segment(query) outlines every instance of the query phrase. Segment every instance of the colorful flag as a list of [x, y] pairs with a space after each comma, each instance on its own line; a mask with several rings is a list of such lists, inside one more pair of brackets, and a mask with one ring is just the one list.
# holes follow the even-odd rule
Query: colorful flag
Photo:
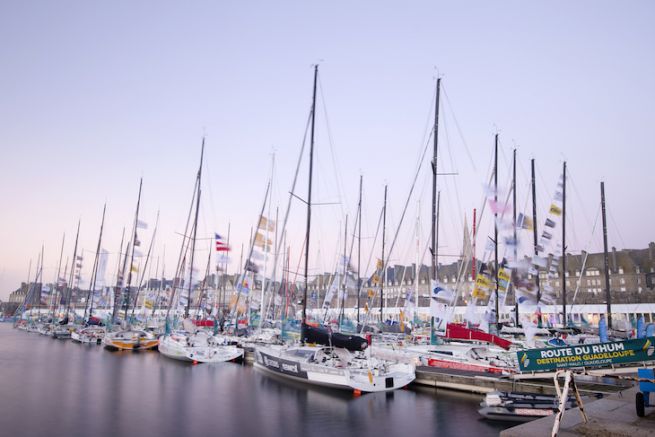
[[270, 220], [266, 217], [262, 215], [259, 221], [258, 228], [264, 230], [274, 231], [276, 226], [275, 221]]
[[555, 216], [561, 216], [562, 210], [561, 208], [554, 204], [551, 204], [549, 211], [549, 213]]
[[224, 242], [222, 237], [217, 233], [215, 233], [216, 247], [216, 251], [220, 252], [225, 251], [230, 251], [230, 247]]
[[139, 220], [137, 219], [136, 227], [142, 229], [147, 229], [148, 227], [147, 223], [141, 220]]

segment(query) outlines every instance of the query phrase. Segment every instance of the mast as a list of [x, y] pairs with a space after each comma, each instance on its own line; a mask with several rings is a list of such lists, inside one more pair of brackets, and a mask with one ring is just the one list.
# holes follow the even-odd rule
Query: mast
[[601, 202], [602, 216], [603, 232], [604, 254], [605, 283], [607, 306], [607, 316], [608, 328], [612, 329], [611, 295], [610, 288], [610, 275], [608, 255], [607, 230], [606, 213], [605, 197], [604, 182], [601, 182], [600, 186], [601, 190]]
[[[517, 218], [517, 207], [516, 180], [516, 147], [513, 151], [512, 185], [513, 209], [513, 241], [514, 245], [513, 258], [516, 263], [518, 260], [518, 245], [516, 224]], [[515, 324], [518, 328], [519, 324], [519, 307], [518, 302], [516, 298], [516, 290], [514, 287], [515, 303]]]
[[302, 313], [302, 323], [305, 324], [306, 320], [307, 295], [308, 285], [309, 252], [310, 248], [311, 211], [312, 182], [313, 170], [313, 160], [315, 140], [315, 123], [316, 101], [318, 65], [314, 65], [314, 72], [313, 95], [312, 101], [311, 118], [310, 150], [309, 163], [308, 194], [307, 205], [307, 214], [305, 244], [304, 290]]
[[384, 284], [386, 280], [385, 250], [385, 243], [386, 221], [387, 197], [387, 185], [385, 185], [384, 196], [383, 217], [382, 240], [382, 260], [381, 285], [380, 291], [381, 295], [380, 310], [380, 319], [381, 323], [384, 323], [384, 317], [383, 313], [384, 309]]
[[566, 275], [566, 204], [566, 161], [564, 161], [563, 166], [562, 206], [562, 279], [561, 277], [562, 290], [563, 324], [564, 328], [568, 325], [567, 316]]
[[361, 228], [362, 218], [361, 214], [362, 206], [362, 192], [363, 176], [360, 174], [359, 198], [358, 207], [358, 248], [357, 281], [357, 323], [360, 324], [360, 306], [361, 284], [361, 275], [360, 271], [361, 265]]
[[[146, 273], [154, 244], [155, 239], [157, 232], [159, 221], [159, 212], [158, 210], [152, 237], [149, 246], [144, 265], [141, 269], [142, 273], [137, 289], [135, 297], [135, 302], [131, 312], [131, 317], [133, 317], [138, 301], [141, 289], [143, 288], [143, 282], [145, 278]], [[157, 267], [155, 270], [155, 274], [157, 274]]]
[[189, 275], [188, 298], [184, 317], [188, 319], [192, 296], [192, 286], [193, 268], [197, 233], [197, 229], [201, 191], [201, 178], [204, 150], [205, 140], [204, 136], [202, 140], [200, 163], [197, 175], [197, 190], [195, 214], [193, 229], [193, 235], [191, 243], [190, 266], [189, 271]]
[[112, 311], [112, 323], [114, 322], [116, 314], [117, 306], [117, 302], [120, 296], [120, 291], [122, 287], [122, 281], [121, 258], [122, 250], [124, 241], [125, 233], [125, 227], [123, 227], [122, 235], [121, 240], [120, 246], [118, 254], [118, 260], [116, 270], [116, 285], [114, 291], [114, 299]]
[[65, 240], [65, 231], [62, 238], [62, 242], [60, 252], [60, 256], [57, 271], [55, 285], [55, 289], [53, 293], [54, 298], [52, 306], [52, 319], [54, 322], [55, 316], [55, 312], [58, 305], [57, 303], [58, 301], [57, 297], [59, 289], [60, 279], [60, 270], [63, 256], [63, 252]]
[[70, 309], [70, 306], [72, 298], [73, 290], [72, 286], [74, 277], [75, 267], [77, 264], [77, 251], [79, 235], [80, 224], [81, 220], [78, 220], [78, 225], [76, 234], [76, 238], [74, 247], [74, 251], [72, 261], [71, 272], [70, 272], [68, 288], [69, 288], [68, 298], [66, 310], [66, 317], [68, 317]]
[[[538, 248], [537, 237], [538, 233], [537, 218], [536, 195], [536, 188], [535, 165], [535, 159], [531, 159], [531, 177], [532, 199], [533, 221], [533, 238], [534, 254], [538, 256]], [[539, 272], [539, 266], [535, 266], [536, 272], [535, 278], [535, 282], [537, 287], [537, 307], [541, 299], [541, 294]], [[538, 322], [538, 326], [541, 327], [541, 316]]]
[[340, 330], [342, 325], [345, 312], [345, 304], [346, 288], [347, 266], [347, 239], [348, 219], [348, 215], [346, 214], [345, 222], [344, 235], [344, 241], [343, 264], [342, 292], [341, 305], [341, 309], [339, 319], [339, 324]]
[[82, 319], [86, 320], [87, 312], [87, 306], [88, 308], [89, 319], [91, 317], [93, 308], [93, 298], [97, 277], [97, 272], [98, 268], [102, 237], [105, 217], [106, 207], [106, 202], [103, 207], [103, 211], [100, 230], [96, 253], [92, 272], [92, 276], [88, 293], [87, 294], [87, 301], [85, 307], [84, 318]]
[[494, 214], [494, 254], [495, 276], [495, 320], [497, 333], [500, 329], [499, 298], [499, 282], [498, 243], [498, 210], [497, 206], [498, 202], [498, 132], [495, 135], [494, 169], [494, 203], [496, 207]]
[[[162, 260], [161, 279], [159, 283], [155, 300], [152, 310], [151, 317], [154, 318], [156, 309], [160, 299], [161, 290], [164, 289], [165, 291], [165, 244], [163, 247]], [[157, 267], [155, 274], [157, 274]], [[159, 256], [158, 259], [159, 261]]]
[[135, 217], [133, 228], [132, 250], [130, 260], [129, 268], [127, 285], [126, 290], [126, 303], [124, 313], [124, 318], [127, 323], [127, 315], [128, 309], [130, 305], [130, 291], [133, 269], [134, 254], [135, 250], [139, 243], [137, 237], [137, 230], [138, 218], [142, 186], [142, 178], [140, 178], [139, 190], [138, 195]]
[[[434, 124], [433, 158], [431, 163], [433, 176], [432, 179], [432, 209], [431, 213], [432, 217], [431, 228], [431, 272], [430, 279], [436, 281], [438, 276], [437, 268], [437, 191], [437, 167], [438, 145], [438, 133], [439, 111], [441, 78], [437, 78], [437, 84], [434, 117]], [[431, 323], [430, 328], [431, 336], [431, 343], [434, 336], [434, 317], [430, 316]], [[428, 295], [431, 296], [432, 290], [432, 285], [430, 285]]]

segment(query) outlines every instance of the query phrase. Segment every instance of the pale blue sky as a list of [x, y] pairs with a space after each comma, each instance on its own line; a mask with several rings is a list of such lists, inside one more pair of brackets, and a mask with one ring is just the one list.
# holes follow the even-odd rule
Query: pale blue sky
[[[502, 147], [500, 178], [506, 185], [511, 148], [518, 144], [520, 164], [519, 199], [525, 204], [529, 158], [537, 158], [541, 214], [553, 191], [564, 158], [571, 173], [569, 243], [572, 251], [601, 249], [601, 232], [590, 233], [598, 209], [600, 179], [605, 179], [610, 212], [610, 246], [640, 248], [654, 240], [655, 197], [650, 172], [655, 161], [652, 129], [655, 112], [655, 4], [651, 2], [486, 2], [351, 2], [3, 1], [0, 5], [0, 206], [0, 299], [26, 278], [29, 259], [35, 260], [42, 241], [46, 245], [45, 279], [54, 279], [62, 231], [67, 233], [66, 255], [71, 256], [76, 221], [82, 219], [81, 244], [87, 251], [95, 247], [103, 201], [108, 202], [105, 248], [114, 254], [118, 250], [121, 228], [131, 224], [139, 177], [144, 176], [143, 219], [153, 224], [157, 209], [161, 209], [162, 221], [156, 252], [166, 245], [167, 271], [171, 275], [190, 198], [202, 134], [207, 133], [207, 156], [201, 230], [205, 236], [231, 226], [239, 248], [255, 221], [270, 170], [270, 151], [276, 150], [275, 200], [284, 208], [311, 99], [312, 64], [321, 61], [320, 80], [344, 194], [338, 196], [322, 104], [317, 125], [317, 201], [342, 200], [344, 206], [317, 207], [312, 250], [323, 249], [315, 267], [329, 269], [342, 210], [354, 215], [360, 171], [365, 177], [365, 233], [372, 235], [381, 204], [383, 185], [389, 183], [390, 229], [396, 228], [431, 112], [436, 67], [442, 76], [445, 93], [441, 135], [443, 158], [439, 171], [458, 171], [458, 178], [443, 178], [442, 233], [443, 253], [460, 252], [463, 216], [480, 204], [491, 157], [494, 132], [500, 131]], [[412, 261], [411, 238], [416, 207], [413, 201], [394, 259]], [[305, 213], [298, 207], [292, 213], [292, 251], [299, 253]], [[426, 166], [419, 180], [425, 233], [428, 220], [429, 176]], [[298, 194], [307, 194], [303, 175]], [[109, 271], [113, 276], [116, 261], [111, 259]]]

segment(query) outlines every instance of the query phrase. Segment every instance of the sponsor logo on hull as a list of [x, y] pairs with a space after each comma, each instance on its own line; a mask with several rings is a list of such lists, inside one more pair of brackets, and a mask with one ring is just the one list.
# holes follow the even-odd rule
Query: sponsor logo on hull
[[296, 362], [269, 355], [259, 351], [257, 354], [257, 362], [265, 367], [269, 370], [282, 374], [293, 376], [299, 378], [307, 379], [307, 373], [300, 369], [300, 364]]

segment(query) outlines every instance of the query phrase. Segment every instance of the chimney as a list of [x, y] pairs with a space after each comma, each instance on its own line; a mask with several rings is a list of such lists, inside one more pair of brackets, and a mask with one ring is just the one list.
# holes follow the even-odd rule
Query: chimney
[[616, 249], [613, 245], [612, 250], [612, 272], [615, 273], [618, 271], [617, 258], [616, 253]]

